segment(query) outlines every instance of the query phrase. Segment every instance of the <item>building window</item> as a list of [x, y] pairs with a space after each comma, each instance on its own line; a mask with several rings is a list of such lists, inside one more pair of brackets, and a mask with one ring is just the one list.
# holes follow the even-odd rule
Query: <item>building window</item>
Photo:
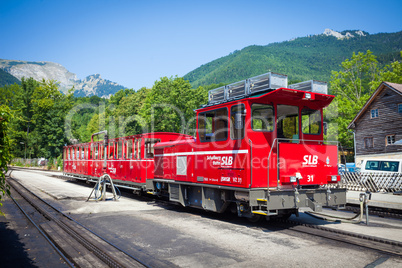
[[365, 137], [364, 140], [364, 148], [367, 149], [372, 148], [374, 147], [373, 138], [374, 137]]
[[395, 143], [395, 135], [387, 135], [386, 138], [386, 146], [391, 145]]
[[379, 113], [378, 109], [372, 109], [371, 112], [371, 118], [375, 118], [379, 117]]
[[402, 103], [398, 104], [398, 113], [401, 113], [402, 115]]

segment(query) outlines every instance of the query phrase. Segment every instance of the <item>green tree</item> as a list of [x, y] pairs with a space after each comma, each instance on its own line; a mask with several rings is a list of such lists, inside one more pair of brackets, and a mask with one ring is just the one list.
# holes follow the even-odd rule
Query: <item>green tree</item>
[[145, 119], [148, 127], [151, 131], [160, 131], [185, 133], [188, 126], [188, 124], [193, 125], [195, 121], [193, 119], [195, 115], [194, 109], [198, 108], [200, 104], [206, 103], [206, 93], [202, 87], [195, 89], [191, 89], [190, 83], [182, 78], [177, 76], [169, 78], [165, 77], [156, 82], [147, 96], [143, 105], [140, 111], [140, 115]]
[[[390, 65], [385, 66], [381, 73], [381, 80], [389, 82], [402, 84], [402, 60], [399, 60], [400, 61], [396, 61], [392, 62]], [[400, 58], [402, 59], [402, 50], [400, 53]]]
[[30, 151], [34, 156], [35, 152], [35, 147], [33, 142], [31, 133], [35, 129], [35, 125], [32, 119], [34, 113], [33, 108], [33, 95], [35, 90], [40, 84], [32, 78], [27, 78], [29, 79], [22, 78], [21, 82], [21, 86], [13, 88], [13, 92], [15, 96], [12, 101], [12, 105], [10, 107], [13, 111], [14, 116], [10, 124], [9, 132], [10, 140], [12, 144], [12, 154], [17, 157], [24, 157], [25, 145], [32, 151]]
[[353, 53], [352, 59], [346, 59], [341, 65], [342, 70], [338, 71], [332, 71], [330, 84], [332, 92], [337, 96], [335, 100], [326, 111], [326, 117], [331, 120], [328, 135], [331, 140], [338, 138], [342, 146], [353, 147], [353, 134], [348, 131], [347, 127], [380, 83], [380, 71], [376, 57], [369, 49], [366, 53]]
[[43, 80], [38, 87], [34, 91], [32, 103], [33, 107], [33, 114], [32, 119], [35, 125], [41, 127], [36, 127], [32, 134], [36, 138], [34, 139], [38, 152], [38, 156], [49, 158], [50, 157], [56, 157], [63, 153], [63, 146], [69, 142], [65, 134], [64, 127], [64, 120], [68, 111], [72, 106], [72, 94], [64, 95], [58, 90], [57, 84], [53, 81], [47, 81]]
[[130, 135], [139, 134], [146, 130], [143, 128], [145, 122], [140, 118], [139, 114], [142, 108], [147, 97], [151, 90], [145, 87], [143, 87], [134, 93], [127, 95], [120, 100], [119, 106], [115, 109], [113, 114], [116, 119], [117, 117], [119, 124], [119, 135]]
[[[9, 122], [11, 117], [11, 112], [8, 106], [2, 105], [0, 107], [0, 201], [2, 200], [5, 194], [9, 194], [10, 192], [5, 180], [5, 175], [7, 171], [7, 165], [11, 159], [10, 149], [10, 145], [7, 131], [9, 126]], [[0, 215], [4, 215], [3, 214], [0, 210]], [[0, 206], [2, 206], [2, 203], [0, 203]]]
[[352, 58], [346, 60], [341, 64], [342, 70], [332, 72], [330, 84], [332, 92], [337, 96], [334, 102], [330, 105], [326, 111], [326, 116], [330, 121], [330, 125], [328, 133], [328, 139], [333, 140], [338, 139], [344, 147], [353, 147], [353, 134], [346, 129], [350, 123], [380, 84], [382, 81], [386, 81], [396, 83], [402, 83], [402, 65], [401, 61], [395, 61], [380, 70], [376, 57], [370, 50], [366, 53], [353, 54]]

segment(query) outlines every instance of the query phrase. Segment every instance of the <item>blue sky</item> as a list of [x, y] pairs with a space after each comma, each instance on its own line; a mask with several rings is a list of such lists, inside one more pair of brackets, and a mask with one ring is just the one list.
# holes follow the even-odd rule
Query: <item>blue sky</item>
[[331, 1], [292, 1], [253, 1], [217, 1], [174, 1], [137, 1], [47, 0], [20, 1], [16, 0], [0, 0], [0, 58], [5, 59], [33, 61], [49, 61], [59, 63], [82, 79], [91, 74], [99, 73], [104, 78], [118, 83], [129, 88], [138, 89], [143, 86], [151, 87], [160, 77], [176, 75], [181, 76], [205, 63], [250, 45], [264, 45], [274, 42], [284, 41], [297, 37], [321, 33], [327, 28], [339, 31], [350, 29], [364, 30], [372, 34], [382, 32], [396, 32], [402, 30], [402, 0], [364, 1], [343, 0]]

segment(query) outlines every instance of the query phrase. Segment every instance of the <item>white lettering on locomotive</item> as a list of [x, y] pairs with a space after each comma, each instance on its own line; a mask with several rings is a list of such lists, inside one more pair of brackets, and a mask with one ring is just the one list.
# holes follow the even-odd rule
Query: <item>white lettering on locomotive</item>
[[303, 165], [304, 166], [313, 165], [317, 165], [318, 163], [318, 156], [316, 155], [304, 155], [303, 160], [304, 160]]

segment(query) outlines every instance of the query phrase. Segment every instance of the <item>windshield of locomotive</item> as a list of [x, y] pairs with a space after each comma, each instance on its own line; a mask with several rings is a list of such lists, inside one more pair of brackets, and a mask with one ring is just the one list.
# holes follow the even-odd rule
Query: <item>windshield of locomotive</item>
[[277, 137], [279, 138], [292, 139], [299, 139], [299, 110], [298, 106], [284, 105], [277, 105]]

